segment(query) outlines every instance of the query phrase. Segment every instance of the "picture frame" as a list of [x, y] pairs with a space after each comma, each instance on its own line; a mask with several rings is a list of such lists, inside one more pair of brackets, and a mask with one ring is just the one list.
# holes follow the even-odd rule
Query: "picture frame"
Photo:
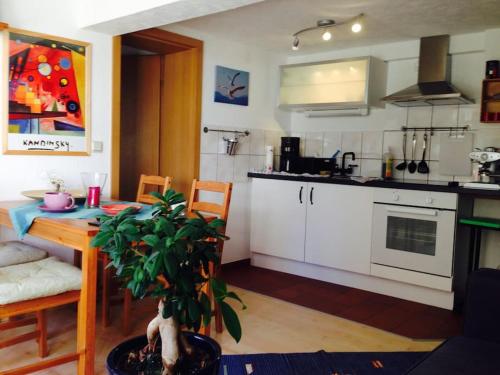
[[2, 124], [3, 154], [26, 155], [63, 155], [86, 156], [90, 155], [91, 132], [90, 89], [91, 44], [85, 42], [8, 27], [3, 33], [3, 76], [7, 78], [4, 84], [2, 104], [6, 108]]
[[220, 103], [244, 106], [248, 106], [249, 98], [249, 72], [217, 65], [215, 66], [215, 78], [214, 101]]

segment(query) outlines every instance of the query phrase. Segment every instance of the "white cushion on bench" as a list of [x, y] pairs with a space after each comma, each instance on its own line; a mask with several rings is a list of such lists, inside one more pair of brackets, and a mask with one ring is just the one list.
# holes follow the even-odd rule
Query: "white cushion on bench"
[[50, 296], [73, 290], [80, 290], [81, 286], [81, 270], [69, 264], [60, 261], [55, 257], [50, 257], [43, 260], [0, 268], [0, 305]]
[[19, 264], [36, 261], [43, 259], [47, 257], [47, 252], [38, 248], [25, 243], [20, 242], [16, 241], [10, 241], [8, 242], [0, 242], [0, 267], [4, 267]]

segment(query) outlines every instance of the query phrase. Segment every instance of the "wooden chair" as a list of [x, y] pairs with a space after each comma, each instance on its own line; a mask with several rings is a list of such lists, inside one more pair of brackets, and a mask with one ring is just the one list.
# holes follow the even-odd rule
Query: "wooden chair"
[[[147, 193], [145, 189], [149, 186], [154, 186], [158, 188], [160, 193], [165, 194], [167, 190], [171, 187], [172, 177], [150, 176], [141, 174], [136, 198], [137, 203], [152, 204], [156, 203], [157, 199]], [[111, 269], [107, 267], [109, 260], [108, 254], [100, 253], [99, 256], [102, 261], [102, 321], [104, 328], [110, 325], [110, 297], [111, 275]], [[124, 296], [122, 322], [123, 334], [128, 335], [130, 331], [130, 318], [132, 299], [132, 294], [129, 289], [124, 289]]]
[[[38, 354], [42, 359], [48, 355], [46, 321], [45, 311], [51, 308], [74, 303], [79, 301], [80, 297], [80, 290], [71, 290], [56, 295], [24, 300], [3, 304], [0, 305], [0, 325], [0, 332], [6, 330], [29, 325], [36, 324], [35, 330], [6, 339], [0, 340], [0, 349], [33, 339], [36, 339], [38, 343]], [[77, 352], [73, 352], [55, 357], [47, 360], [42, 360], [29, 365], [8, 370], [0, 371], [1, 375], [15, 375], [26, 374], [38, 371], [65, 363], [77, 360], [79, 356]], [[29, 266], [30, 262], [13, 267], [17, 267], [14, 272], [19, 272], [20, 267]], [[32, 275], [26, 278], [26, 283], [32, 282], [34, 276]], [[74, 276], [80, 271], [76, 268], [73, 273]], [[22, 315], [31, 315], [29, 318]], [[39, 262], [34, 262], [30, 264], [41, 263]], [[62, 278], [60, 282], [65, 282]], [[52, 261], [51, 265], [56, 264]], [[21, 318], [13, 319], [17, 317]]]
[[[196, 217], [195, 211], [197, 211], [203, 215], [204, 214], [214, 215], [223, 220], [227, 223], [231, 198], [232, 188], [232, 183], [227, 182], [207, 181], [200, 181], [195, 179], [193, 182], [186, 213], [188, 217]], [[220, 203], [203, 201], [200, 200], [200, 192], [206, 192], [223, 194]], [[214, 314], [215, 316], [216, 332], [220, 333], [223, 331], [222, 316], [217, 304], [215, 304]], [[219, 272], [219, 268], [211, 264], [210, 269], [211, 276], [217, 276]], [[220, 240], [217, 247], [218, 255], [222, 257], [223, 246], [224, 242]], [[210, 327], [203, 327], [203, 333], [210, 336]], [[208, 288], [204, 291], [211, 297], [210, 289]], [[225, 233], [225, 228], [221, 228], [222, 232]]]

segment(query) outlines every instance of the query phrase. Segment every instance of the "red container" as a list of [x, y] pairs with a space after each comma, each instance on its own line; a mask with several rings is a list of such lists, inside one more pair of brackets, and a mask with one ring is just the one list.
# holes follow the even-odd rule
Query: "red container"
[[100, 187], [98, 186], [91, 186], [88, 188], [87, 205], [89, 207], [99, 207], [100, 203]]

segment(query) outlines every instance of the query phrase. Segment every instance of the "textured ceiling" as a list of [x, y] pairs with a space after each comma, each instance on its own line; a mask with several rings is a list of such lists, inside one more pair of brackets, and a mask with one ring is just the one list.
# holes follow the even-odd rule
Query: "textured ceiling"
[[330, 42], [322, 42], [319, 31], [313, 31], [301, 38], [301, 48], [297, 53], [306, 53], [414, 39], [429, 35], [446, 34], [452, 35], [483, 31], [490, 28], [500, 27], [500, 0], [315, 0], [266, 0], [266, 1], [224, 12], [181, 22], [174, 24], [240, 42], [254, 44], [278, 52], [291, 53], [292, 34], [301, 29], [314, 25], [318, 19], [330, 18], [339, 22], [361, 13], [365, 13], [363, 32], [353, 35], [348, 25], [340, 26], [332, 30], [333, 37]]

